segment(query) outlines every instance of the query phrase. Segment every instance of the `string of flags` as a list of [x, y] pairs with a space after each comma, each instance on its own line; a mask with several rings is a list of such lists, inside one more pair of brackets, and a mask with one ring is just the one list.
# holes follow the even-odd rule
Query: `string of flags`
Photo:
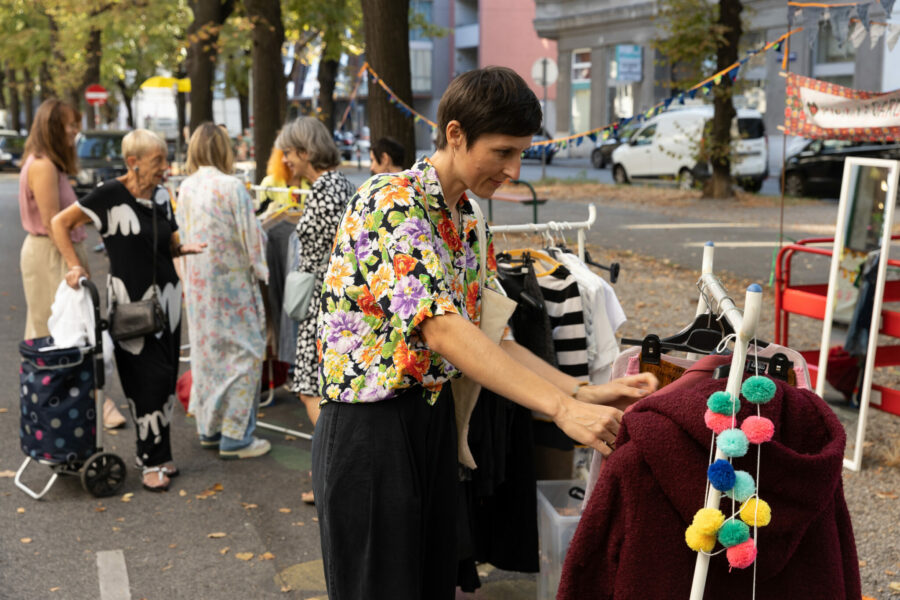
[[367, 62], [362, 66], [367, 72], [371, 82], [380, 86], [388, 96], [388, 101], [407, 116], [413, 118], [414, 122], [426, 124], [433, 130], [437, 128], [437, 124], [419, 113], [399, 98], [383, 80], [378, 75]]
[[[872, 50], [883, 36], [889, 49], [893, 50], [900, 38], [900, 24], [870, 19], [870, 8], [877, 4], [882, 9], [885, 20], [890, 18], [896, 0], [870, 0], [865, 2], [856, 2], [836, 4], [827, 4], [808, 2], [788, 2], [788, 17], [789, 29], [794, 23], [801, 24], [803, 29], [817, 33], [821, 21], [829, 22], [833, 37], [841, 48], [848, 40], [856, 50], [861, 46], [868, 34]], [[818, 35], [807, 35], [807, 41], [811, 52], [815, 54], [818, 42]]]

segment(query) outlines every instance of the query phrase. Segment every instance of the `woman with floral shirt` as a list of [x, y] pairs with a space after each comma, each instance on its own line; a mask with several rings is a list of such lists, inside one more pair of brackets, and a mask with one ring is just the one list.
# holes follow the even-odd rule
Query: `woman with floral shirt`
[[[511, 340], [496, 346], [480, 331], [479, 248], [475, 217], [464, 191], [469, 189], [481, 197], [490, 197], [506, 179], [518, 177], [522, 153], [541, 124], [540, 104], [522, 79], [508, 68], [491, 67], [462, 74], [451, 83], [438, 106], [438, 151], [402, 173], [372, 177], [357, 191], [341, 221], [325, 277], [318, 321], [319, 381], [324, 401], [313, 443], [313, 478], [328, 593], [330, 599], [453, 599], [456, 577], [457, 442], [450, 379], [464, 373], [487, 388], [526, 407], [548, 414], [567, 435], [608, 455], [618, 429], [622, 408], [656, 388], [655, 378], [644, 374], [593, 387], [548, 365]], [[488, 234], [486, 286], [494, 280], [496, 264]]]

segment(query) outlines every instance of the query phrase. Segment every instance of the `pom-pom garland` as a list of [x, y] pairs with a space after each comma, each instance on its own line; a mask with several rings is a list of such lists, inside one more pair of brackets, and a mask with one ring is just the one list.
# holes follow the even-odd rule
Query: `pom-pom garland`
[[727, 496], [739, 502], [744, 502], [750, 498], [755, 494], [756, 490], [754, 479], [748, 472], [738, 469], [735, 473], [735, 484], [731, 490], [726, 491]]
[[685, 540], [687, 544], [692, 550], [697, 551], [711, 552], [714, 548], [716, 539], [715, 534], [704, 534], [697, 525], [690, 525], [685, 532]]
[[771, 379], [758, 375], [750, 377], [744, 381], [741, 389], [741, 393], [749, 402], [757, 404], [763, 404], [770, 401], [774, 397], [776, 389], [776, 385]]
[[733, 488], [736, 480], [734, 469], [729, 461], [722, 459], [717, 459], [708, 469], [708, 478], [712, 486], [719, 491], [724, 492]]
[[757, 554], [757, 549], [754, 540], [748, 539], [742, 543], [730, 547], [726, 550], [726, 554], [729, 564], [733, 568], [738, 568], [742, 569], [751, 566], [755, 561]]
[[718, 539], [720, 543], [727, 548], [743, 543], [749, 539], [749, 528], [746, 523], [733, 519], [728, 519], [718, 531]]
[[771, 519], [771, 508], [765, 501], [758, 498], [751, 498], [744, 503], [740, 511], [740, 517], [743, 522], [750, 526], [764, 527], [770, 523]]
[[745, 434], [749, 442], [755, 444], [759, 444], [770, 441], [774, 434], [774, 425], [772, 421], [766, 417], [754, 416], [750, 416], [743, 421], [740, 428]]
[[732, 416], [721, 414], [708, 409], [705, 413], [704, 418], [707, 427], [717, 434], [733, 426], [734, 421]]
[[691, 527], [695, 528], [700, 534], [712, 536], [713, 538], [724, 522], [725, 519], [723, 514], [720, 510], [712, 508], [702, 508], [695, 513]]
[[749, 446], [749, 442], [745, 433], [739, 429], [731, 428], [720, 433], [717, 437], [717, 444], [722, 453], [729, 457], [741, 457], [747, 454]]
[[736, 414], [740, 407], [740, 403], [739, 399], [733, 399], [728, 392], [721, 391], [717, 391], [710, 396], [707, 402], [707, 406], [712, 412], [730, 416]]

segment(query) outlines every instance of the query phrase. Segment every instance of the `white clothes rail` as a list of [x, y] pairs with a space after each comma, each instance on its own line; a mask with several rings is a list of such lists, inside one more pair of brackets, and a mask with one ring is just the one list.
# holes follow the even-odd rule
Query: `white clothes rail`
[[490, 230], [495, 233], [541, 233], [545, 232], [554, 233], [561, 233], [565, 231], [577, 231], [578, 255], [582, 262], [585, 258], [585, 232], [591, 228], [596, 219], [596, 206], [592, 203], [588, 205], [588, 219], [580, 222], [564, 222], [550, 221], [546, 223], [538, 223], [514, 225], [503, 225], [491, 226]]
[[[701, 296], [698, 306], [698, 312], [703, 304], [711, 311], [719, 314], [729, 322], [736, 334], [731, 364], [725, 391], [737, 398], [740, 392], [749, 342], [755, 337], [762, 301], [762, 288], [757, 284], [752, 284], [747, 288], [743, 315], [738, 309], [720, 281], [712, 272], [714, 246], [712, 242], [708, 242], [704, 247], [702, 273], [698, 284]], [[710, 556], [702, 551], [697, 554], [691, 592], [690, 600], [703, 600]], [[705, 507], [719, 509], [721, 492], [708, 484], [708, 489]], [[715, 460], [728, 458], [717, 446], [715, 456]]]

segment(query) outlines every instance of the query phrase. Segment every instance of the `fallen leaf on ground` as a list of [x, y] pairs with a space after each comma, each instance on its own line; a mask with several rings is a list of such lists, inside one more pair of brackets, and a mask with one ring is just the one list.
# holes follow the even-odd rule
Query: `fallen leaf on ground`
[[226, 537], [227, 533], [223, 532], [216, 532], [212, 533], [209, 533], [207, 537], [210, 538], [216, 539], [217, 538], [222, 538]]
[[98, 506], [94, 508], [95, 512], [104, 512], [106, 511], [106, 507], [102, 506]]
[[898, 495], [892, 491], [888, 491], [886, 492], [875, 492], [875, 496], [881, 499], [897, 499]]
[[24, 544], [28, 544], [32, 542], [32, 539], [27, 537], [19, 539], [21, 540], [19, 541]]
[[867, 565], [867, 561], [865, 560], [860, 560], [859, 562], [858, 560], [860, 568], [861, 567], [865, 567]]
[[110, 435], [117, 436], [118, 434], [117, 430], [107, 429], [105, 431], [105, 435]]
[[223, 491], [224, 489], [223, 485], [221, 483], [217, 483], [213, 485], [212, 489], [216, 491], [217, 492]]
[[18, 508], [17, 509], [17, 513], [22, 514], [23, 514], [26, 512], [24, 507], [20, 507]]
[[252, 509], [258, 508], [258, 504], [252, 503], [242, 502], [242, 507], [247, 510]]
[[2, 470], [4, 471], [0, 471], [0, 478], [11, 478], [15, 476], [15, 472], [10, 470]]
[[0, 408], [0, 414], [9, 412], [8, 411], [8, 409], [6, 408]]
[[120, 522], [125, 522], [125, 518], [124, 517], [120, 517], [115, 519], [117, 520], [115, 521]]
[[179, 496], [182, 497], [186, 496], [187, 494], [187, 492], [183, 489], [179, 491]]
[[166, 571], [172, 568], [172, 564], [167, 564], [167, 565], [161, 568], [161, 571], [165, 572]]
[[300, 521], [301, 522], [296, 522], [292, 523], [292, 525], [297, 526], [304, 526], [305, 524], [304, 522]]
[[260, 554], [259, 560], [272, 560], [276, 557], [272, 553], [267, 551], [261, 555]]
[[60, 588], [60, 587], [57, 586], [57, 587], [50, 588], [49, 592], [55, 592], [61, 589]]
[[890, 582], [888, 586], [892, 591], [895, 591], [900, 592], [900, 582]]
[[227, 554], [230, 549], [230, 547], [224, 547], [219, 551], [220, 555], [224, 555]]
[[311, 521], [318, 522], [319, 519], [317, 517], [313, 517]]
[[261, 418], [265, 416], [265, 413], [263, 412], [258, 412], [257, 414], [257, 418]]
[[285, 435], [285, 438], [283, 438], [287, 441], [293, 441], [298, 439], [294, 436], [290, 435]]
[[291, 509], [289, 508], [279, 508], [279, 512], [286, 514], [291, 513]]
[[235, 554], [235, 557], [243, 561], [247, 561], [251, 560], [254, 556], [254, 553], [250, 552], [242, 552], [244, 553], [239, 553]]
[[121, 499], [122, 502], [130, 502], [132, 498], [135, 494], [130, 492], [125, 494], [124, 494]]
[[171, 549], [173, 549], [177, 548], [177, 544], [173, 544], [175, 543], [169, 545], [170, 550]]
[[884, 570], [885, 574], [888, 575], [892, 576], [896, 575], [896, 572], [891, 570]]
[[292, 589], [289, 585], [285, 584], [283, 586], [282, 584], [281, 591], [282, 593], [286, 593], [292, 591]]

